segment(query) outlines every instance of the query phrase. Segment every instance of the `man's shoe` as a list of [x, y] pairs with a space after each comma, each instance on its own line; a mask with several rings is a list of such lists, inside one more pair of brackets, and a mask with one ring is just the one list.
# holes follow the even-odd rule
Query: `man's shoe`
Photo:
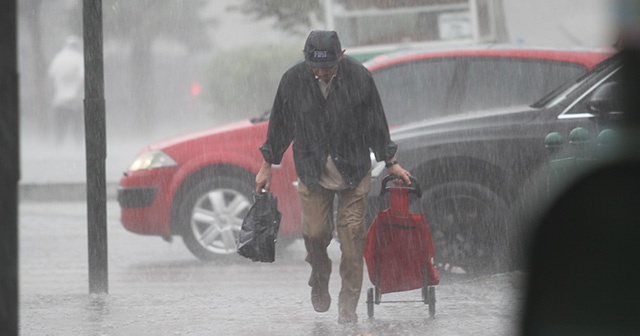
[[354, 312], [350, 312], [346, 310], [340, 308], [339, 312], [338, 323], [343, 324], [350, 324], [357, 323], [358, 321], [358, 317], [356, 313]]
[[313, 307], [316, 312], [327, 312], [330, 307], [331, 302], [331, 298], [329, 294], [328, 289], [324, 288], [316, 287], [312, 287], [311, 295], [311, 299]]

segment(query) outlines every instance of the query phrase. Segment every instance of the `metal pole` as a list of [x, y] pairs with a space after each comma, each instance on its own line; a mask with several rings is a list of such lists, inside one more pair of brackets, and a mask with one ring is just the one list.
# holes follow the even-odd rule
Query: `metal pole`
[[472, 39], [474, 42], [478, 42], [481, 40], [480, 33], [478, 14], [478, 7], [477, 0], [469, 0], [469, 13], [471, 21], [472, 35]]
[[333, 14], [333, 0], [324, 0], [325, 23], [327, 28], [325, 29], [330, 30], [335, 30], [335, 22]]
[[17, 0], [9, 0], [0, 2], [0, 334], [9, 336], [18, 335], [18, 218], [17, 214], [18, 182], [20, 177], [19, 156], [19, 118], [18, 95], [17, 50]]
[[85, 96], [84, 103], [86, 150], [88, 229], [89, 293], [108, 293], [108, 266], [106, 212], [106, 174], [105, 170], [106, 150], [106, 133], [104, 87], [102, 21], [102, 0], [83, 0], [83, 26], [85, 81]]

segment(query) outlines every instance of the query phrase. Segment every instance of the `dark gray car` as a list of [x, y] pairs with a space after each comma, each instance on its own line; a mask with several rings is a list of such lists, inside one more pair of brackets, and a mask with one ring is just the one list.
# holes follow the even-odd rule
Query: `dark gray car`
[[[571, 131], [579, 127], [590, 134], [591, 139], [608, 127], [618, 113], [611, 103], [613, 87], [619, 79], [621, 64], [616, 55], [601, 63], [592, 70], [563, 85], [532, 105], [467, 113], [412, 124], [392, 131], [392, 138], [399, 146], [398, 157], [403, 167], [407, 169], [419, 180], [423, 190], [422, 205], [433, 234], [436, 247], [436, 262], [442, 271], [449, 270], [476, 274], [501, 270], [514, 266], [510, 257], [521, 247], [517, 236], [523, 228], [513, 215], [523, 202], [541, 196], [534, 193], [534, 183], [549, 164], [548, 151], [545, 147], [545, 137], [552, 132], [558, 132], [568, 144]], [[381, 178], [385, 170], [375, 166], [373, 189], [370, 195], [374, 199], [378, 195]], [[371, 217], [378, 211], [376, 203], [372, 198]]]

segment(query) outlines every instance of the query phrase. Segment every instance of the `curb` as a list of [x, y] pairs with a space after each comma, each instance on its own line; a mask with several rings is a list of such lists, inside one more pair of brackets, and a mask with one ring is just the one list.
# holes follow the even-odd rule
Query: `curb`
[[[56, 201], [68, 202], [79, 201], [86, 201], [87, 197], [87, 184], [84, 182], [71, 182], [67, 183], [47, 183], [41, 184], [31, 183], [19, 184], [19, 201], [47, 202]], [[117, 195], [118, 183], [107, 183], [106, 188], [106, 200], [117, 200]]]

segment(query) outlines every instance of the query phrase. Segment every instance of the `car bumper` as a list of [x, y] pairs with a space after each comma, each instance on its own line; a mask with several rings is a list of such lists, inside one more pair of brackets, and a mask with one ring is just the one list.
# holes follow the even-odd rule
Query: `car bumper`
[[173, 235], [171, 228], [171, 198], [170, 177], [172, 173], [169, 169], [158, 169], [127, 173], [120, 181], [117, 198], [121, 211], [120, 219], [123, 225], [127, 230], [135, 233], [147, 235], [156, 235], [166, 237]]

